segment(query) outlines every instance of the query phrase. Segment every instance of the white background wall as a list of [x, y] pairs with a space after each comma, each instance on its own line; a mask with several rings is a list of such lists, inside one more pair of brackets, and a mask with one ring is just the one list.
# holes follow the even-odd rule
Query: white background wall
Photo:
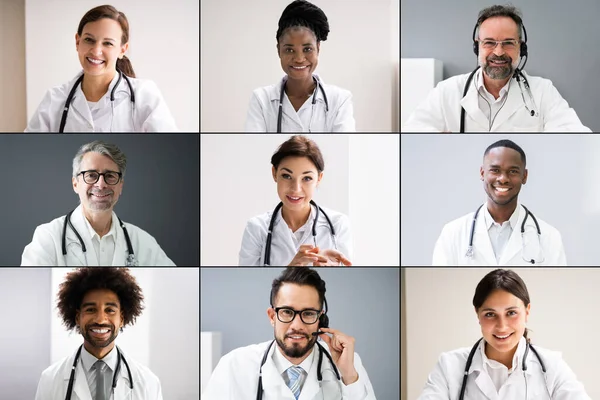
[[[405, 272], [406, 306], [406, 325], [403, 330], [407, 340], [406, 352], [408, 399], [416, 399], [422, 390], [441, 353], [464, 347], [471, 347], [482, 335], [472, 303], [477, 284], [492, 269], [472, 268], [467, 269], [449, 268], [407, 268]], [[515, 270], [524, 281], [530, 294], [531, 310], [527, 327], [531, 329], [532, 344], [548, 349], [562, 352], [563, 358], [583, 384], [590, 398], [600, 398], [600, 383], [597, 377], [597, 361], [600, 357], [600, 348], [594, 345], [600, 325], [596, 316], [600, 301], [596, 295], [597, 283], [600, 279], [600, 269], [546, 269], [520, 268]]]
[[[153, 269], [136, 268], [131, 270], [143, 290], [146, 308], [133, 326], [127, 326], [115, 341], [127, 356], [149, 367], [160, 378], [164, 399], [187, 400], [199, 397], [199, 268]], [[9, 311], [0, 326], [0, 390], [3, 398], [18, 400], [33, 399], [42, 371], [55, 362], [74, 353], [83, 340], [81, 335], [67, 332], [59, 319], [56, 307], [56, 295], [59, 284], [70, 269], [58, 268], [50, 269], [0, 268], [0, 301]]]
[[[202, 22], [201, 92], [202, 132], [233, 131], [242, 132], [252, 91], [257, 88], [277, 83], [284, 76], [277, 53], [275, 37], [280, 16], [291, 0], [203, 0], [201, 8]], [[317, 71], [326, 84], [333, 84], [353, 92], [354, 113], [357, 131], [376, 131], [383, 132], [398, 131], [398, 80], [393, 77], [398, 76], [399, 0], [313, 0], [314, 4], [322, 8], [328, 19], [331, 31], [326, 41], [322, 42]]]
[[[354, 250], [353, 265], [399, 266], [398, 248], [399, 226], [398, 204], [399, 200], [398, 173], [399, 168], [398, 135], [375, 135], [314, 134], [306, 136], [318, 143], [325, 160], [324, 177], [314, 199], [317, 204], [349, 215], [352, 227]], [[275, 184], [272, 178], [270, 159], [279, 146], [292, 136], [288, 134], [201, 134], [201, 265], [214, 266], [237, 266], [242, 237], [247, 221], [254, 216], [273, 210], [279, 202]]]
[[[114, 0], [109, 4], [126, 14], [130, 25], [130, 44], [128, 54], [138, 78], [153, 80], [158, 85], [180, 131], [199, 132], [199, 48], [199, 4], [197, 0]], [[75, 36], [80, 20], [87, 11], [104, 3], [93, 0], [25, 0], [27, 103], [27, 121], [32, 116], [47, 90], [70, 81], [81, 69], [75, 46]]]
[[0, 132], [23, 131], [26, 124], [26, 98], [25, 89], [26, 85], [25, 74], [25, 0], [0, 0], [0, 55], [0, 102]]
[[597, 228], [600, 223], [600, 186], [596, 184], [600, 163], [600, 135], [568, 134], [541, 135], [537, 134], [513, 134], [509, 135], [487, 134], [451, 135], [445, 134], [401, 134], [401, 263], [406, 266], [431, 265], [433, 250], [444, 224], [472, 212], [487, 199], [479, 175], [485, 149], [499, 139], [510, 139], [522, 147], [527, 157], [528, 181], [522, 188], [518, 199], [536, 216], [561, 231], [568, 265], [597, 266], [600, 260], [600, 248], [597, 244]]

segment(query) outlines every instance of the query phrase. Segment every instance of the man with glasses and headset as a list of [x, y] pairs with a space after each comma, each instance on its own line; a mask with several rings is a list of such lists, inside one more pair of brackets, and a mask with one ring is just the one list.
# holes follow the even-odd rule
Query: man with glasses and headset
[[[375, 395], [367, 373], [358, 354], [354, 352], [355, 339], [335, 329], [329, 328], [325, 295], [325, 283], [314, 269], [303, 267], [288, 267], [272, 284], [270, 300], [271, 304], [266, 313], [274, 331], [274, 340], [236, 349], [222, 357], [215, 369], [202, 395], [202, 399], [209, 400], [235, 399], [242, 400], [275, 399], [280, 400], [317, 399], [376, 400]], [[319, 336], [324, 342], [316, 342]]]
[[478, 66], [472, 73], [455, 76], [441, 82], [430, 93], [425, 101], [416, 109], [403, 126], [402, 131], [411, 132], [425, 131], [436, 132], [489, 132], [493, 131], [508, 132], [546, 131], [555, 132], [565, 131], [580, 132], [592, 132], [583, 125], [575, 112], [561, 96], [550, 80], [531, 76], [523, 71], [528, 58], [527, 33], [518, 10], [512, 6], [495, 5], [481, 10], [473, 32], [473, 50], [477, 57]]
[[126, 165], [126, 156], [117, 146], [99, 141], [95, 141], [81, 146], [73, 160], [73, 168], [72, 183], [74, 192], [78, 194], [81, 204], [68, 214], [36, 228], [32, 241], [23, 251], [21, 265], [26, 266], [175, 266], [152, 236], [137, 226], [124, 222], [114, 213], [113, 209], [122, 192]]

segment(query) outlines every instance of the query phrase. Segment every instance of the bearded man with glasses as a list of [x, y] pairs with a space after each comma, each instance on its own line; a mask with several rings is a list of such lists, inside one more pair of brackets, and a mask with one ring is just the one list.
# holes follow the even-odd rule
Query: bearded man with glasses
[[23, 251], [21, 265], [26, 266], [175, 266], [151, 235], [135, 225], [124, 222], [112, 211], [122, 192], [127, 161], [125, 154], [115, 145], [97, 141], [82, 145], [73, 160], [72, 188], [79, 197], [80, 205], [68, 214], [36, 228], [32, 241]]

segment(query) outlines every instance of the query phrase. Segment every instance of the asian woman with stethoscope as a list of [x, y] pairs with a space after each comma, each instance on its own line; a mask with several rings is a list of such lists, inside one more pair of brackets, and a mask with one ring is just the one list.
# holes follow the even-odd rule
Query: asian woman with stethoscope
[[298, 134], [285, 141], [271, 158], [273, 179], [277, 185], [277, 192], [280, 202], [273, 211], [259, 215], [249, 220], [244, 231], [239, 257], [239, 266], [305, 266], [351, 265], [351, 237], [349, 221], [346, 215], [330, 210], [326, 210], [316, 204], [312, 199], [316, 189], [323, 179], [324, 162], [322, 154], [315, 142]]
[[129, 46], [129, 23], [125, 15], [109, 5], [103, 5], [88, 11], [81, 20], [75, 36], [75, 45], [83, 71], [79, 73], [68, 83], [51, 89], [46, 94], [24, 132], [166, 132], [177, 131], [174, 120], [156, 84], [149, 80], [136, 79], [130, 60], [125, 55]]
[[525, 283], [514, 271], [498, 269], [487, 274], [478, 284], [473, 299], [473, 306], [480, 325], [483, 338], [478, 340], [473, 347], [461, 348], [441, 355], [418, 400], [436, 400], [495, 399], [499, 400], [540, 399], [564, 400], [571, 399], [590, 399], [581, 383], [563, 359], [560, 353], [531, 345], [526, 326], [531, 307], [529, 294]]
[[319, 76], [313, 73], [317, 66], [321, 42], [326, 40], [329, 32], [329, 26], [326, 15], [320, 8], [304, 0], [296, 0], [286, 7], [279, 21], [279, 26], [276, 36], [277, 41], [276, 48], [285, 77], [277, 84], [257, 89], [253, 92], [245, 125], [245, 132], [355, 132], [355, 123], [353, 115], [352, 95], [349, 91], [333, 85], [326, 85]]

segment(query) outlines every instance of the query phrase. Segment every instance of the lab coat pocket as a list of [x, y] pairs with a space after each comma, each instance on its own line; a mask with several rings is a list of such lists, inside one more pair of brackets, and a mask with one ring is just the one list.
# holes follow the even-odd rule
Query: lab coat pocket
[[82, 248], [80, 244], [75, 242], [71, 242], [67, 244], [67, 255], [65, 256], [66, 260], [66, 266], [86, 266], [86, 260]]

